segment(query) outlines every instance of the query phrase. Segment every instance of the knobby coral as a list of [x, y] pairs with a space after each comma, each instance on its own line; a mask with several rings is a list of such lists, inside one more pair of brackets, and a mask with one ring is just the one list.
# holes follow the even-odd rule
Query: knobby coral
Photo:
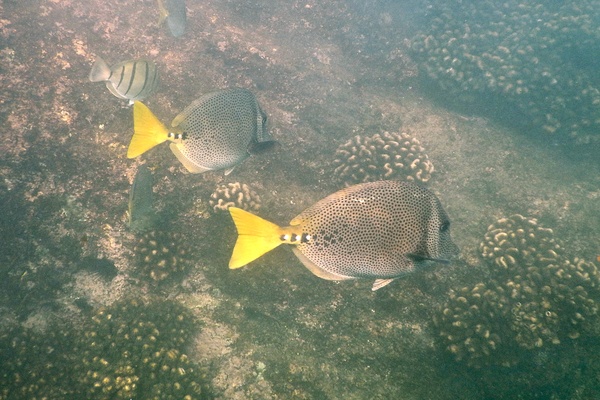
[[563, 256], [562, 248], [554, 237], [552, 230], [539, 225], [536, 220], [517, 215], [499, 220], [490, 226], [481, 245], [482, 256], [490, 268], [490, 278], [473, 286], [451, 291], [446, 302], [435, 316], [434, 321], [440, 344], [457, 360], [474, 367], [482, 367], [488, 365], [513, 365], [529, 357], [531, 352], [539, 351], [547, 347], [567, 343], [589, 333], [598, 316], [600, 305], [600, 272], [594, 263], [577, 258], [571, 260]]
[[425, 182], [429, 181], [434, 170], [433, 165], [429, 159], [419, 141], [407, 133], [396, 133], [384, 132], [368, 137], [356, 136], [338, 147], [333, 164], [335, 176], [347, 186], [365, 182], [369, 182], [386, 179], [397, 179], [410, 181]]
[[597, 117], [600, 106], [600, 81], [596, 72], [597, 64], [588, 54], [597, 54], [600, 35], [596, 22], [600, 14], [596, 2], [588, 0], [577, 2], [547, 2], [536, 0], [498, 2], [490, 1], [467, 2], [454, 0], [433, 2], [428, 26], [412, 39], [413, 54], [425, 75], [436, 82], [455, 99], [471, 102], [475, 100], [488, 102], [495, 99], [518, 109], [532, 126], [540, 127], [543, 132], [568, 134], [581, 142], [600, 140], [597, 133], [600, 121]]
[[246, 184], [235, 182], [221, 185], [214, 191], [209, 200], [209, 204], [215, 213], [226, 211], [229, 207], [234, 206], [249, 211], [256, 211], [260, 209], [261, 203], [260, 196]]
[[84, 330], [84, 334], [79, 344], [81, 357], [79, 367], [82, 390], [88, 398], [108, 398], [123, 399], [136, 398], [159, 399], [186, 399], [199, 398], [201, 393], [200, 378], [198, 368], [188, 358], [184, 351], [199, 326], [190, 312], [178, 303], [166, 301], [157, 301], [146, 304], [136, 299], [126, 299], [108, 308], [103, 308], [96, 313]]
[[134, 249], [136, 264], [136, 274], [145, 279], [149, 279], [152, 282], [161, 282], [179, 275], [189, 270], [191, 266], [190, 253], [190, 247], [186, 242], [184, 236], [180, 233], [161, 230], [152, 230], [145, 233], [138, 238]]

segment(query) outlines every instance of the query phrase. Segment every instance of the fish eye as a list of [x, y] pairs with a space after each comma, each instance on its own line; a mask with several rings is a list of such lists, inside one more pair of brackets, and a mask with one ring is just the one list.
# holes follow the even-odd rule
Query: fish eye
[[439, 232], [444, 232], [448, 231], [450, 226], [450, 222], [448, 221], [446, 221], [442, 223], [439, 229], [441, 231]]

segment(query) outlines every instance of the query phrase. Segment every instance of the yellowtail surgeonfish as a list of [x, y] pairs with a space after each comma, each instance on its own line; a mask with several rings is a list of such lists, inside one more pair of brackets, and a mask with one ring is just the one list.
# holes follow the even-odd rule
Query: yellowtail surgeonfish
[[190, 173], [201, 173], [211, 170], [226, 169], [225, 175], [230, 173], [233, 168], [251, 155], [271, 147], [275, 143], [267, 131], [267, 116], [260, 107], [254, 95], [246, 89], [235, 88], [210, 93], [202, 96], [187, 107], [172, 121], [171, 128], [166, 128], [143, 103], [135, 101], [133, 109], [134, 119], [134, 133], [128, 149], [127, 158], [135, 158], [164, 141], [171, 140], [170, 149]]
[[238, 231], [238, 236], [229, 265], [233, 269], [242, 267], [281, 244], [290, 244], [294, 253], [307, 268], [318, 277], [329, 280], [344, 280], [362, 278], [375, 278], [372, 290], [376, 290], [388, 284], [395, 279], [435, 261], [445, 263], [459, 251], [450, 238], [449, 219], [437, 197], [430, 191], [413, 183], [394, 181], [379, 181], [351, 186], [328, 196], [304, 211], [292, 220], [288, 226], [281, 227], [233, 206], [229, 210]]
[[89, 75], [89, 80], [93, 82], [106, 82], [106, 85], [112, 94], [121, 99], [129, 100], [130, 105], [136, 100], [141, 100], [151, 95], [157, 89], [159, 82], [159, 76], [157, 67], [154, 62], [145, 60], [132, 60], [121, 62], [109, 67], [103, 59], [98, 57], [95, 62]]
[[159, 25], [161, 25], [166, 20], [167, 25], [171, 33], [175, 37], [179, 37], [184, 34], [186, 27], [186, 9], [184, 0], [158, 0], [158, 5], [160, 14]]

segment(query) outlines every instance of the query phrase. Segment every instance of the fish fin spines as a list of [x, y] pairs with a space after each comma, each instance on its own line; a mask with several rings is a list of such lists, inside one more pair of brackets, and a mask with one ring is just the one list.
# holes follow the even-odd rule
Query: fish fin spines
[[230, 207], [229, 210], [238, 232], [238, 236], [229, 264], [229, 269], [236, 269], [244, 266], [277, 247], [281, 244], [280, 235], [281, 229], [279, 226], [239, 208], [234, 207]]
[[134, 126], [134, 134], [129, 145], [127, 156], [129, 158], [134, 158], [144, 153], [159, 144], [167, 140], [169, 132], [165, 125], [161, 123], [148, 107], [139, 101], [135, 101], [133, 106]]
[[376, 279], [373, 284], [372, 287], [372, 291], [375, 291], [391, 283], [395, 278], [391, 278], [387, 279]]
[[100, 82], [105, 81], [109, 79], [111, 75], [111, 69], [101, 57], [97, 57], [93, 65], [89, 75], [89, 80], [92, 82]]

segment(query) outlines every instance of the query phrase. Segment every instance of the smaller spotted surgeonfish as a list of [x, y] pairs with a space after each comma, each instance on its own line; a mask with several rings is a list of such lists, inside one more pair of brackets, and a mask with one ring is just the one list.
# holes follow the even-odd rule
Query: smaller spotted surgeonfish
[[142, 102], [135, 102], [133, 110], [134, 118], [134, 133], [128, 149], [127, 158], [135, 158], [164, 141], [171, 140], [170, 149], [190, 173], [201, 173], [211, 170], [225, 169], [227, 175], [237, 165], [251, 155], [268, 149], [275, 143], [268, 132], [266, 126], [267, 116], [260, 107], [254, 95], [246, 89], [235, 88], [210, 93], [202, 96], [187, 107], [173, 120], [170, 129], [163, 125], [151, 111]]
[[159, 83], [159, 76], [157, 67], [154, 62], [145, 60], [133, 60], [121, 62], [109, 67], [103, 59], [98, 57], [92, 67], [89, 77], [90, 82], [105, 82], [107, 87], [113, 95], [121, 99], [128, 100], [130, 104], [137, 100], [141, 100], [149, 96], [156, 91]]
[[187, 20], [186, 11], [185, 0], [158, 0], [158, 5], [160, 13], [159, 24], [160, 25], [166, 21], [168, 27], [171, 34], [175, 37], [179, 37], [184, 34], [186, 27], [186, 18]]
[[293, 245], [293, 252], [312, 273], [321, 278], [329, 280], [344, 280], [361, 278], [376, 279], [371, 290], [376, 290], [388, 284], [396, 278], [419, 269], [432, 262], [448, 263], [448, 259], [458, 254], [458, 248], [451, 240], [449, 231], [450, 221], [439, 200], [431, 191], [414, 183], [395, 181], [378, 181], [351, 186], [328, 196], [302, 212], [284, 228], [233, 206], [229, 210], [238, 231], [238, 237], [228, 266], [233, 269], [244, 266], [281, 244]]

